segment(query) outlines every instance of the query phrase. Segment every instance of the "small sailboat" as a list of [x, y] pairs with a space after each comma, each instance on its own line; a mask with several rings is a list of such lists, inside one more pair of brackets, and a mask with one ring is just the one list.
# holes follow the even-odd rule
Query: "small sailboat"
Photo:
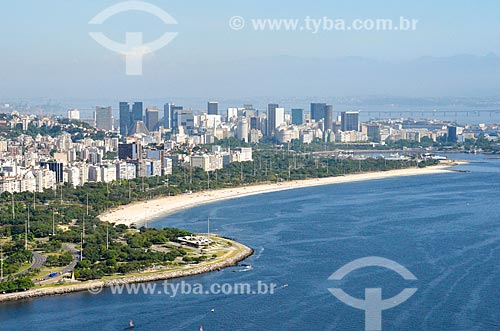
[[204, 326], [200, 325], [200, 329], [198, 330], [203, 331], [203, 327]]
[[130, 319], [129, 324], [129, 329], [133, 329], [135, 326], [132, 319], [131, 321]]

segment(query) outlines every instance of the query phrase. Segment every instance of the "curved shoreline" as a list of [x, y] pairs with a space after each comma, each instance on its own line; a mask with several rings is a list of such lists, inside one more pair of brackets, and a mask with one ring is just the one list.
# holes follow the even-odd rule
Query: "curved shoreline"
[[100, 215], [99, 219], [106, 222], [131, 226], [133, 225], [140, 226], [148, 222], [154, 222], [155, 219], [186, 209], [210, 203], [237, 198], [286, 190], [325, 185], [329, 185], [363, 181], [377, 180], [398, 177], [403, 177], [434, 174], [450, 172], [449, 167], [467, 163], [462, 161], [447, 161], [438, 165], [421, 168], [409, 168], [385, 171], [380, 171], [312, 179], [296, 180], [288, 182], [259, 184], [230, 188], [226, 188], [209, 191], [202, 191], [189, 194], [183, 194], [175, 196], [160, 197], [152, 200], [138, 202], [118, 207]]
[[64, 285], [56, 287], [33, 289], [22, 292], [17, 292], [4, 294], [0, 294], [0, 303], [4, 302], [35, 298], [38, 297], [60, 295], [77, 292], [86, 291], [93, 294], [99, 294], [104, 288], [118, 285], [136, 283], [149, 282], [170, 279], [192, 276], [219, 270], [236, 265], [250, 256], [255, 252], [252, 249], [244, 245], [231, 240], [226, 239], [239, 249], [238, 253], [228, 258], [223, 257], [218, 261], [213, 261], [198, 265], [190, 269], [148, 273], [126, 276], [109, 280], [97, 280], [84, 282], [80, 284]]
[[[452, 172], [449, 168], [456, 165], [468, 163], [454, 161], [424, 168], [415, 168], [365, 173], [288, 182], [277, 184], [260, 184], [242, 187], [198, 192], [193, 194], [164, 197], [145, 202], [139, 202], [117, 208], [99, 216], [99, 220], [113, 223], [130, 225], [143, 223], [155, 217], [165, 216], [180, 210], [214, 202], [253, 195], [307, 187], [382, 179], [397, 177], [401, 177]], [[229, 257], [224, 256], [215, 261], [207, 262], [182, 270], [161, 271], [124, 276], [108, 280], [97, 280], [45, 288], [31, 289], [24, 292], [17, 292], [5, 294], [0, 294], [0, 302], [28, 299], [45, 296], [50, 296], [85, 291], [95, 294], [100, 293], [103, 288], [117, 285], [146, 282], [186, 277], [210, 272], [233, 266], [246, 259], [254, 253], [252, 249], [240, 243], [226, 239], [238, 248], [238, 253]], [[157, 210], [152, 213], [144, 213], [144, 210], [157, 206]]]

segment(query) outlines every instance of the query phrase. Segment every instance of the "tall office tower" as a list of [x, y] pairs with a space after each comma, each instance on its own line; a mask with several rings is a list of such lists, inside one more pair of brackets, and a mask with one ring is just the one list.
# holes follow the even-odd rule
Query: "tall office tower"
[[132, 118], [130, 110], [130, 106], [129, 103], [125, 102], [120, 102], [119, 105], [120, 135], [124, 136], [128, 136], [129, 129], [131, 128]]
[[316, 122], [320, 120], [325, 118], [326, 112], [326, 103], [311, 103], [310, 106], [311, 119], [316, 121]]
[[134, 102], [132, 106], [132, 124], [136, 121], [142, 121], [144, 120], [143, 115], [143, 103], [141, 102]]
[[183, 127], [185, 132], [189, 134], [191, 133], [191, 132], [194, 128], [194, 115], [192, 111], [193, 110], [185, 110], [181, 109], [175, 111], [176, 116], [175, 114], [176, 120], [178, 125], [177, 128], [181, 126]]
[[267, 114], [260, 114], [258, 118], [258, 125], [257, 129], [259, 129], [262, 133], [264, 136], [268, 136], [267, 132], [268, 126], [267, 118]]
[[218, 109], [219, 103], [215, 101], [209, 101], [208, 104], [208, 114], [211, 115], [218, 115]]
[[146, 126], [149, 131], [154, 131], [158, 128], [159, 118], [159, 112], [157, 108], [155, 107], [148, 107], [146, 110], [145, 122]]
[[259, 127], [259, 118], [255, 116], [254, 117], [250, 117], [250, 129], [258, 129]]
[[325, 123], [324, 127], [326, 133], [327, 130], [333, 131], [333, 107], [332, 105], [328, 105], [326, 106], [325, 117]]
[[246, 117], [240, 117], [238, 121], [236, 134], [238, 140], [246, 142], [244, 143], [248, 143], [249, 133], [249, 125], [248, 121]]
[[68, 110], [67, 115], [68, 119], [73, 120], [80, 120], [80, 111], [77, 109], [70, 109], [72, 110]]
[[171, 103], [166, 103], [165, 102], [164, 107], [163, 126], [168, 129], [172, 129], [172, 125], [173, 117], [172, 107], [175, 105]]
[[345, 132], [348, 131], [359, 131], [359, 112], [355, 111], [352, 111], [348, 112], [341, 112], [341, 130]]
[[112, 108], [111, 106], [107, 107], [105, 107], [97, 106], [94, 115], [96, 126], [97, 128], [102, 130], [109, 131], [113, 130], [113, 123]]
[[280, 108], [278, 104], [269, 104], [268, 107], [267, 124], [268, 128], [267, 133], [268, 136], [274, 136], [276, 132], [276, 128], [277, 128], [284, 123], [284, 108]]
[[457, 142], [458, 139], [457, 134], [457, 127], [455, 126], [448, 126], [447, 139], [448, 142]]
[[292, 120], [292, 124], [295, 125], [302, 125], [304, 122], [304, 110], [302, 109], [293, 109], [291, 110]]
[[276, 116], [276, 109], [280, 107], [279, 106], [278, 104], [268, 104], [267, 117], [266, 132], [266, 136], [273, 136], [275, 131], [276, 126], [274, 120]]
[[171, 105], [171, 128], [175, 130], [177, 130], [180, 124], [179, 118], [179, 114], [183, 111], [183, 106], [181, 106]]
[[376, 124], [367, 124], [366, 127], [367, 132], [366, 133], [368, 137], [369, 141], [374, 142], [380, 142], [381, 140], [381, 130], [380, 125]]

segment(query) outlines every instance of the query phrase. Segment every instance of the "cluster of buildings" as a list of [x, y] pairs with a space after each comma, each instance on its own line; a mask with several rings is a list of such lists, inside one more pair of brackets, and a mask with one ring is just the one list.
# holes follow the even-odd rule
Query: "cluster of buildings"
[[264, 111], [255, 109], [252, 104], [246, 104], [241, 107], [232, 107], [222, 110], [218, 102], [209, 101], [205, 111], [197, 112], [172, 103], [165, 103], [162, 115], [156, 107], [149, 107], [144, 110], [142, 102], [126, 103], [120, 102], [120, 134], [124, 136], [165, 130], [171, 133], [174, 141], [180, 143], [187, 141], [194, 144], [212, 144], [215, 140], [233, 137], [246, 143], [257, 144], [264, 138], [273, 138], [281, 144], [297, 140], [307, 144], [317, 139], [328, 142], [347, 143], [364, 143], [369, 142], [383, 144], [387, 141], [409, 140], [418, 141], [426, 137], [436, 142], [441, 137], [446, 137], [447, 141], [460, 143], [484, 133], [485, 128], [461, 127], [449, 122], [425, 120], [408, 120], [402, 119], [369, 121], [361, 124], [359, 111], [343, 111], [335, 116], [333, 106], [326, 103], [311, 103], [309, 111], [299, 108], [293, 108], [288, 112], [278, 104], [270, 103]]
[[484, 125], [486, 124], [459, 126], [455, 123], [432, 120], [400, 119], [394, 120], [379, 120], [366, 124], [366, 131], [370, 141], [379, 142], [383, 144], [387, 141], [393, 142], [402, 140], [420, 142], [425, 140], [435, 142], [439, 141], [447, 143], [464, 143], [468, 140], [472, 140], [476, 139], [481, 135], [488, 137], [495, 135], [499, 128], [495, 125]]
[[[30, 127], [47, 131], [59, 125], [61, 133], [56, 136], [22, 134], [15, 138], [0, 138], [0, 192], [41, 192], [47, 189], [55, 189], [59, 185], [67, 183], [77, 187], [89, 182], [111, 182], [117, 180], [129, 180], [137, 178], [171, 175], [175, 166], [191, 166], [201, 168], [205, 171], [212, 171], [223, 168], [232, 162], [252, 161], [252, 148], [224, 148], [214, 145], [211, 150], [201, 149], [193, 151], [196, 144], [188, 139], [180, 142], [170, 139], [165, 139], [160, 131], [137, 132], [125, 137], [120, 137], [111, 130], [102, 139], [92, 138], [92, 135], [100, 131], [70, 122], [66, 125], [56, 120], [12, 113], [8, 119], [0, 120], [0, 127], [4, 126], [4, 133], [15, 127], [20, 127], [25, 132]], [[73, 116], [79, 115], [75, 109], [67, 113]]]
[[[326, 142], [383, 144], [389, 141], [407, 140], [420, 142], [424, 140], [462, 143], [482, 135], [493, 141], [498, 135], [499, 128], [494, 125], [469, 125], [461, 127], [449, 122], [426, 120], [396, 119], [372, 120], [361, 124], [359, 111], [346, 111], [334, 116], [333, 106], [325, 103], [311, 103], [309, 112], [296, 107], [288, 112], [277, 104], [269, 104], [265, 111], [256, 110], [250, 103], [240, 107], [221, 110], [217, 101], [207, 102], [207, 111], [198, 112], [167, 102], [160, 112], [157, 107], [144, 108], [142, 102], [129, 103], [119, 102], [119, 120], [115, 121], [112, 107], [96, 107], [91, 128], [74, 121], [62, 122], [56, 119], [31, 115], [21, 115], [16, 112], [0, 118], [0, 127], [5, 132], [13, 128], [25, 131], [29, 129], [49, 129], [60, 125], [58, 136], [23, 134], [15, 138], [0, 137], [0, 192], [42, 191], [66, 183], [77, 186], [90, 182], [107, 182], [172, 174], [174, 167], [192, 166], [211, 172], [225, 167], [232, 162], [243, 162], [252, 161], [252, 147], [229, 148], [215, 145], [216, 139], [233, 138], [253, 144], [267, 138], [282, 144], [297, 140], [307, 144], [319, 139]], [[75, 108], [68, 111], [68, 120], [80, 120], [80, 112]], [[97, 138], [95, 132], [106, 132]], [[210, 148], [196, 146], [211, 144]], [[38, 130], [45, 133], [51, 130]]]
[[[119, 131], [121, 136], [128, 136], [140, 133], [148, 134], [160, 130], [166, 130], [172, 133], [173, 140], [177, 142], [183, 142], [187, 140], [196, 144], [209, 144], [214, 143], [216, 139], [223, 139], [233, 137], [246, 143], [257, 143], [264, 137], [275, 137], [279, 143], [289, 142], [293, 139], [299, 139], [306, 143], [311, 142], [315, 139], [328, 139], [332, 141], [342, 141], [346, 140], [361, 141], [367, 141], [367, 136], [360, 131], [359, 112], [342, 112], [338, 119], [334, 119], [333, 106], [325, 103], [311, 103], [311, 110], [308, 114], [302, 109], [292, 109], [290, 114], [277, 104], [269, 104], [266, 111], [259, 111], [250, 104], [243, 105], [243, 107], [231, 107], [224, 110], [219, 109], [219, 103], [211, 100], [207, 105], [206, 111], [198, 112], [170, 103], [165, 103], [162, 114], [156, 106], [143, 109], [143, 102], [119, 102]], [[100, 126], [96, 116], [96, 127]], [[339, 132], [349, 132], [343, 135]]]

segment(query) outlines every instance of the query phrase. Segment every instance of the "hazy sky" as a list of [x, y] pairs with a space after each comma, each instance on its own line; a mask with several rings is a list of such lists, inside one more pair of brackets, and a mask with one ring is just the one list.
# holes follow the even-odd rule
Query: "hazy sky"
[[[1, 2], [0, 38], [2, 45], [0, 52], [0, 97], [128, 97], [165, 97], [186, 96], [227, 97], [269, 95], [290, 96], [325, 95], [357, 95], [374, 94], [420, 96], [431, 95], [493, 95], [500, 87], [496, 81], [500, 70], [500, 61], [490, 53], [500, 54], [500, 3], [494, 0], [470, 1], [461, 0], [447, 1], [362, 1], [260, 1], [188, 1], [147, 1], [162, 8], [178, 21], [178, 25], [167, 25], [152, 15], [135, 11], [116, 15], [97, 27], [88, 24], [89, 20], [102, 10], [121, 1], [85, 0], [17, 0]], [[302, 19], [308, 16], [316, 19], [324, 17], [347, 20], [387, 18], [397, 20], [401, 16], [419, 20], [416, 31], [321, 31], [316, 34], [306, 31], [253, 31], [249, 25], [252, 18], [291, 18]], [[178, 32], [178, 36], [166, 47], [145, 57], [143, 77], [126, 76], [123, 57], [99, 45], [89, 36], [89, 32], [100, 30], [115, 41], [124, 42], [125, 32], [143, 32], [145, 41], [154, 40], [167, 31]], [[240, 31], [232, 31], [227, 20], [236, 15], [246, 18], [247, 26]], [[477, 57], [455, 57], [466, 53]], [[444, 58], [428, 60], [427, 56]]]

